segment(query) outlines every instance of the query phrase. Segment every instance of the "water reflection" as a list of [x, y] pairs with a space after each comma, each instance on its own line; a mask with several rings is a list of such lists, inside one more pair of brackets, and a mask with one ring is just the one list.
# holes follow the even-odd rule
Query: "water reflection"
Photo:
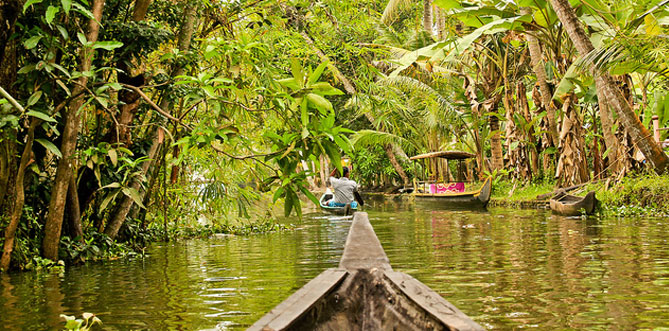
[[[669, 252], [666, 247], [669, 230], [662, 219], [584, 219], [553, 216], [544, 211], [495, 209], [488, 211], [453, 211], [424, 208], [400, 199], [366, 199], [371, 221], [395, 269], [409, 273], [434, 289], [482, 325], [494, 329], [533, 327], [544, 329], [628, 329], [669, 327]], [[61, 313], [80, 316], [84, 312], [94, 312], [102, 319], [106, 330], [149, 329], [205, 330], [245, 328], [324, 269], [337, 266], [351, 220], [312, 213], [303, 220], [284, 220], [298, 225], [298, 231], [241, 237], [228, 237], [152, 246], [144, 260], [116, 261], [72, 267], [63, 276], [28, 273], [0, 275], [0, 323], [7, 330], [38, 329], [58, 330], [62, 324], [58, 317]]]

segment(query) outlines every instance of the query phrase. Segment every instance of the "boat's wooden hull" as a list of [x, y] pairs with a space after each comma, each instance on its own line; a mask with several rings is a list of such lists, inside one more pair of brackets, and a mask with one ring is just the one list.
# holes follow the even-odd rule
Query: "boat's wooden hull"
[[273, 309], [248, 329], [251, 330], [425, 330], [483, 330], [483, 328], [428, 287], [412, 277], [400, 272], [393, 271], [387, 257], [370, 224], [366, 213], [356, 213], [347, 240], [339, 267], [326, 270]]
[[487, 178], [481, 188], [477, 191], [472, 192], [431, 194], [429, 193], [416, 193], [412, 194], [419, 200], [424, 201], [438, 202], [441, 205], [458, 208], [485, 208], [489, 202], [492, 186], [492, 178]]
[[597, 201], [595, 196], [595, 192], [591, 191], [585, 197], [579, 197], [567, 194], [563, 192], [557, 194], [557, 195], [550, 199], [550, 207], [553, 213], [565, 216], [579, 216], [583, 214], [590, 215], [594, 213], [595, 206]]

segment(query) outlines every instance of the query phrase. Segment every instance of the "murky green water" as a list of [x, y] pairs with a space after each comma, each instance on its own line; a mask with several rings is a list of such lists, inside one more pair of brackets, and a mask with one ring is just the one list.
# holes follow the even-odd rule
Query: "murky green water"
[[[394, 269], [409, 273], [429, 286], [486, 328], [495, 329], [535, 328], [542, 329], [652, 329], [669, 327], [669, 221], [654, 219], [572, 219], [550, 215], [544, 211], [493, 209], [487, 212], [455, 211], [432, 211], [424, 207], [385, 200], [368, 209], [371, 221]], [[246, 327], [326, 268], [337, 266], [350, 223], [315, 213], [306, 216], [295, 231], [251, 236], [191, 241], [149, 248], [145, 259], [99, 263], [69, 268], [63, 276], [28, 273], [0, 275], [0, 329], [13, 330], [59, 329], [59, 314], [80, 315], [83, 311], [97, 313], [107, 330], [154, 329], [200, 330], [209, 329], [238, 329]]]

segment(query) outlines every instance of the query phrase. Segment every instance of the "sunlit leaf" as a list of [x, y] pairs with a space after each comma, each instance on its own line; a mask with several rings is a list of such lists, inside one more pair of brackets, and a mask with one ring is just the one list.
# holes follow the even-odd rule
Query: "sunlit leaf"
[[139, 194], [136, 189], [129, 187], [124, 187], [123, 189], [122, 187], [122, 192], [127, 196], [131, 198], [136, 204], [142, 208], [146, 208], [145, 207], [142, 202], [142, 200]]
[[48, 24], [51, 24], [56, 15], [59, 10], [59, 7], [49, 6], [47, 10], [45, 15], [45, 19]]
[[30, 110], [25, 113], [27, 116], [31, 116], [36, 117], [45, 121], [50, 122], [57, 122], [54, 118], [44, 113], [38, 111], [32, 110]]
[[23, 8], [23, 13], [25, 13], [28, 7], [32, 6], [32, 5], [41, 3], [44, 0], [28, 0], [24, 3]]
[[42, 138], [35, 139], [35, 141], [39, 143], [43, 146], [48, 150], [52, 152], [52, 153], [60, 158], [62, 158], [62, 154], [60, 150], [51, 142], [47, 140]]

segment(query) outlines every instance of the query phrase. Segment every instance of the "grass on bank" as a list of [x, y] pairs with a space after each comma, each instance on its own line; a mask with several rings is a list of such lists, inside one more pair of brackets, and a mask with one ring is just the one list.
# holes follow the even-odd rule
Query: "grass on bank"
[[[617, 182], [603, 180], [598, 182], [588, 184], [569, 193], [580, 197], [591, 191], [596, 191], [596, 197], [599, 201], [598, 212], [601, 216], [618, 217], [634, 216], [657, 217], [669, 217], [669, 175], [658, 175], [650, 173], [633, 176], [628, 176]], [[492, 198], [503, 204], [512, 205], [517, 205], [523, 202], [535, 201], [539, 195], [555, 191], [558, 187], [551, 181], [532, 182], [523, 184], [517, 181], [505, 180], [500, 180], [493, 185]]]

